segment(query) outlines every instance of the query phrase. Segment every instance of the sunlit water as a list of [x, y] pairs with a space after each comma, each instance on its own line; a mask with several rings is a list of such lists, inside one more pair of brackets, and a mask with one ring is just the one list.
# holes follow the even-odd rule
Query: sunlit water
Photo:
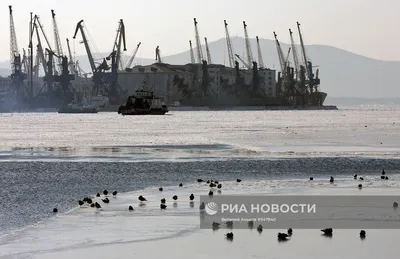
[[[234, 242], [227, 242], [223, 236], [228, 230], [199, 230], [198, 195], [208, 193], [209, 187], [195, 182], [197, 178], [223, 180], [222, 194], [308, 193], [315, 194], [348, 193], [359, 192], [352, 175], [356, 173], [365, 177], [363, 193], [374, 194], [388, 193], [397, 195], [400, 182], [400, 111], [395, 109], [355, 109], [334, 111], [219, 111], [173, 112], [167, 116], [122, 116], [112, 113], [74, 115], [62, 114], [0, 114], [1, 153], [0, 174], [0, 258], [82, 258], [165, 258], [208, 257], [212, 254], [214, 258], [322, 258], [381, 258], [382, 254], [372, 246], [378, 241], [389, 256], [395, 254], [396, 248], [382, 242], [386, 234], [398, 240], [400, 232], [371, 230], [363, 243], [358, 238], [358, 230], [337, 230], [332, 240], [321, 238], [317, 230], [295, 230], [296, 235], [285, 244], [277, 244], [275, 230], [269, 230], [261, 235], [247, 230], [236, 230]], [[120, 191], [116, 198], [110, 197], [110, 204], [102, 204], [103, 209], [78, 208], [77, 200], [105, 189]], [[168, 210], [159, 210], [159, 199], [167, 198]], [[383, 167], [391, 178], [386, 181], [378, 179]], [[150, 200], [142, 207], [137, 199], [140, 193]], [[188, 199], [190, 192], [197, 196], [192, 205]], [[175, 205], [170, 198], [175, 194], [180, 197]], [[335, 176], [335, 185], [329, 184], [328, 180], [331, 175]], [[53, 207], [60, 209], [57, 215], [52, 214]], [[132, 213], [127, 210], [130, 204], [136, 209]], [[235, 182], [236, 177], [244, 180], [240, 185]], [[316, 178], [312, 184], [308, 180], [310, 175]], [[157, 190], [160, 185], [166, 189], [161, 193]], [[177, 187], [181, 181], [185, 187]], [[163, 249], [152, 249], [153, 245]], [[329, 247], [330, 253], [323, 252]]]

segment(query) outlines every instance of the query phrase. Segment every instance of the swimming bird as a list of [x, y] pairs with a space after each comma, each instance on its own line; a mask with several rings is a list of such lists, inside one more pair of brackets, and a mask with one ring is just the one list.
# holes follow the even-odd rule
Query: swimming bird
[[209, 187], [212, 188], [218, 186], [216, 184], [212, 183], [210, 183]]
[[80, 206], [84, 205], [84, 202], [80, 200], [79, 199], [78, 203]]
[[161, 201], [162, 204], [165, 204], [166, 203], [166, 199], [164, 198], [162, 198]]
[[138, 197], [139, 201], [148, 201], [141, 195]]
[[159, 191], [163, 191], [163, 188], [161, 187], [160, 186]]
[[383, 168], [382, 173], [382, 175], [385, 175], [385, 170]]
[[394, 202], [393, 205], [394, 208], [398, 208], [398, 203], [396, 202]]
[[210, 196], [213, 196], [213, 192], [211, 191], [210, 190], [208, 195]]
[[85, 202], [90, 198], [86, 197], [85, 198], [84, 197], [82, 201]]
[[220, 223], [214, 222], [213, 221], [212, 228], [214, 229], [218, 229], [220, 227]]
[[362, 189], [362, 184], [359, 184], [358, 187], [360, 189]]
[[177, 194], [176, 196], [175, 194], [172, 198], [174, 199], [172, 200], [177, 200], [178, 198]]
[[385, 178], [385, 176], [383, 175], [381, 175], [381, 179], [384, 180]]
[[213, 182], [216, 184], [219, 184], [219, 182], [217, 181]]
[[253, 221], [249, 221], [248, 224], [248, 225], [249, 228], [253, 228], [254, 224], [254, 222]]
[[364, 180], [364, 178], [362, 177], [358, 178], [361, 180]]
[[365, 238], [366, 236], [366, 231], [365, 230], [361, 230], [360, 232], [360, 236], [361, 238]]
[[331, 175], [330, 179], [330, 183], [333, 183], [334, 181], [334, 179]]
[[58, 211], [58, 209], [57, 208], [53, 208], [53, 213], [57, 213]]
[[385, 180], [389, 180], [388, 175], [387, 177], [386, 175]]
[[164, 204], [160, 204], [160, 208], [162, 209], [166, 209], [167, 207], [168, 206]]
[[180, 182], [179, 187], [183, 187], [183, 184], [181, 183]]
[[96, 204], [92, 203], [91, 202], [90, 207], [95, 207], [95, 205]]
[[222, 187], [222, 184], [218, 184], [217, 187], [219, 189], [223, 188]]
[[95, 207], [99, 209], [102, 208], [100, 204], [97, 202], [95, 202]]
[[225, 234], [226, 238], [229, 239], [233, 239], [234, 235], [233, 232], [228, 232], [230, 233]]
[[227, 227], [231, 228], [232, 226], [233, 228], [233, 221], [227, 221], [226, 223]]
[[290, 237], [293, 233], [292, 227], [291, 229], [290, 227], [287, 231], [287, 232]]
[[238, 182], [238, 183], [242, 181], [241, 179], [237, 179], [236, 182]]
[[286, 239], [290, 236], [288, 234], [284, 233], [278, 233], [277, 237], [278, 237], [279, 240], [288, 240]]
[[309, 180], [312, 181], [313, 181], [313, 177], [310, 177]]
[[193, 198], [195, 198], [193, 194], [192, 193], [189, 197], [189, 198], [191, 201], [195, 199]]
[[357, 174], [355, 174], [354, 177], [354, 179], [357, 179]]
[[208, 181], [205, 183], [210, 184], [210, 180], [206, 180]]
[[133, 211], [135, 209], [131, 206], [129, 206], [128, 209], [129, 211]]
[[202, 202], [199, 207], [199, 210], [204, 210], [205, 209], [205, 205], [204, 202]]
[[108, 198], [106, 198], [101, 200], [105, 203], [109, 203], [110, 202]]
[[89, 204], [92, 204], [93, 200], [92, 202], [92, 199], [89, 198], [85, 201]]
[[97, 192], [96, 197], [100, 197], [100, 193], [98, 193]]
[[112, 194], [114, 196], [116, 196], [118, 192], [117, 191], [113, 191]]
[[263, 230], [262, 224], [261, 226], [260, 224], [257, 228], [258, 233], [259, 232], [262, 232]]
[[204, 181], [201, 179], [197, 179], [197, 183], [198, 181], [199, 183]]
[[107, 189], [106, 191], [105, 189], [103, 192], [104, 195], [107, 195], [108, 193]]
[[333, 229], [331, 228], [327, 228], [325, 229], [321, 229], [321, 231], [325, 234], [323, 235], [330, 236], [333, 234]]

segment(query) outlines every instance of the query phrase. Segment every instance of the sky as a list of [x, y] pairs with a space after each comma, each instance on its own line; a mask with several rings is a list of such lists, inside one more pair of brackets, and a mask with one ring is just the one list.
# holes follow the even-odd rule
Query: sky
[[375, 59], [400, 61], [400, 36], [398, 28], [400, 24], [400, 0], [277, 0], [273, 1], [257, 0], [148, 0], [144, 1], [126, 0], [12, 0], [2, 0], [0, 20], [0, 60], [9, 60], [10, 54], [9, 4], [12, 4], [17, 40], [20, 51], [28, 46], [30, 13], [37, 14], [53, 46], [53, 35], [51, 9], [54, 9], [64, 52], [68, 51], [65, 38], [69, 38], [72, 50], [77, 55], [86, 54], [80, 36], [72, 39], [77, 23], [83, 18], [85, 26], [94, 42], [95, 52], [111, 53], [114, 42], [119, 20], [123, 18], [126, 30], [127, 54], [131, 54], [139, 41], [143, 42], [136, 57], [154, 58], [156, 45], [159, 45], [163, 56], [183, 52], [189, 48], [189, 40], [195, 42], [193, 18], [197, 18], [199, 32], [202, 42], [205, 36], [209, 42], [225, 37], [223, 20], [227, 20], [231, 36], [244, 36], [242, 21], [246, 21], [250, 39], [256, 37], [273, 39], [273, 30], [277, 33], [281, 42], [289, 42], [288, 28], [295, 30], [297, 20], [301, 23], [305, 44], [317, 44], [328, 45], [343, 49]]

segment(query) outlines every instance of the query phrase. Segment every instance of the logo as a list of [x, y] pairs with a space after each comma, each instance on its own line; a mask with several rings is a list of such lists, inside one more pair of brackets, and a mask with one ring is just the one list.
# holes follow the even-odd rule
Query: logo
[[215, 215], [218, 211], [218, 205], [214, 202], [210, 202], [205, 206], [205, 210], [208, 215]]

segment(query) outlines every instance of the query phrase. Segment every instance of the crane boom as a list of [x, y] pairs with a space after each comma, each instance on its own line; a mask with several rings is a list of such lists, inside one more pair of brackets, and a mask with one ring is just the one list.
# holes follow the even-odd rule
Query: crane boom
[[233, 68], [235, 65], [235, 57], [233, 53], [234, 53], [233, 48], [231, 42], [230, 36], [228, 28], [228, 24], [225, 19], [224, 22], [225, 28], [226, 40], [228, 52], [229, 65]]
[[235, 55], [243, 64], [247, 69], [251, 69], [251, 66], [244, 61], [238, 54], [235, 54]]
[[96, 73], [96, 67], [88, 42], [86, 35], [83, 29], [83, 25], [82, 24], [84, 20], [82, 20], [78, 22], [76, 28], [73, 38], [74, 40], [76, 37], [76, 33], [77, 35], [78, 30], [80, 30], [82, 37], [83, 42], [86, 50], [91, 68], [93, 75]]
[[293, 33], [290, 28], [289, 31], [291, 40], [291, 44], [293, 59], [294, 63], [294, 67], [296, 78], [297, 80], [299, 77], [299, 68], [300, 70], [299, 64], [297, 52], [293, 36]]
[[197, 25], [198, 23], [195, 17], [194, 20], [195, 34], [197, 49], [197, 53], [198, 63], [200, 63], [201, 64], [203, 60], [202, 46], [201, 45], [199, 33]]
[[69, 63], [68, 61], [69, 69], [73, 75], [78, 76], [79, 75], [75, 65], [75, 63], [73, 59], [73, 57], [70, 46], [69, 41], [68, 37], [66, 40], [67, 41], [67, 45], [69, 57]]
[[49, 40], [48, 39], [48, 38], [40, 21], [39, 16], [35, 15], [34, 21], [37, 22], [38, 26], [39, 25], [40, 30], [42, 33], [43, 37], [44, 37], [47, 44], [48, 49], [51, 51], [52, 51], [51, 45]]
[[61, 69], [62, 63], [62, 56], [64, 55], [60, 38], [57, 24], [54, 11], [53, 9], [51, 10], [53, 23], [54, 41], [56, 52], [56, 53], [59, 57], [58, 58], [58, 64], [60, 67]]
[[208, 44], [207, 37], [203, 38], [205, 39], [205, 43], [207, 56], [207, 60], [208, 64], [212, 64], [211, 55]]
[[258, 59], [259, 67], [260, 69], [264, 68], [264, 63], [263, 61], [261, 49], [259, 41], [259, 37], [257, 35], [256, 37], [257, 43]]
[[139, 42], [136, 47], [136, 48], [128, 61], [126, 66], [125, 67], [126, 69], [130, 69], [130, 67], [131, 67], [134, 60], [141, 44], [141, 42]]
[[[44, 53], [43, 48], [40, 37], [39, 32], [38, 26], [35, 21], [33, 24], [34, 31], [36, 31], [37, 41], [38, 41], [37, 48], [37, 52], [39, 55], [40, 62], [42, 63], [43, 69], [46, 75], [47, 75], [48, 71], [46, 63], [47, 63], [45, 58], [45, 54]], [[37, 69], [39, 69], [38, 67]]]
[[253, 58], [250, 44], [248, 35], [247, 26], [244, 20], [243, 22], [245, 37], [245, 43], [246, 47], [247, 57], [248, 64], [252, 64], [253, 60]]
[[121, 54], [121, 43], [123, 43], [123, 51], [126, 51], [125, 29], [124, 22], [123, 24], [123, 19], [120, 19], [119, 25], [118, 27], [116, 39], [114, 44], [113, 51], [116, 51], [116, 62], [117, 70], [122, 67]]
[[10, 4], [9, 9], [10, 27], [10, 60], [13, 66], [14, 64], [14, 59], [15, 57], [20, 55], [19, 51], [18, 46], [15, 28], [13, 16], [12, 7]]
[[300, 28], [300, 24], [301, 23], [297, 22], [297, 26], [300, 40], [301, 48], [303, 56], [303, 60], [306, 71], [307, 76], [309, 79], [309, 73], [310, 73], [307, 62], [307, 57], [304, 44], [303, 39]]
[[190, 48], [191, 63], [194, 64], [196, 63], [194, 55], [194, 53], [191, 40], [189, 40]]
[[285, 72], [285, 60], [282, 49], [280, 45], [280, 43], [278, 39], [277, 38], [277, 34], [274, 32], [273, 32], [275, 39], [278, 55], [281, 68], [281, 71], [283, 75]]

